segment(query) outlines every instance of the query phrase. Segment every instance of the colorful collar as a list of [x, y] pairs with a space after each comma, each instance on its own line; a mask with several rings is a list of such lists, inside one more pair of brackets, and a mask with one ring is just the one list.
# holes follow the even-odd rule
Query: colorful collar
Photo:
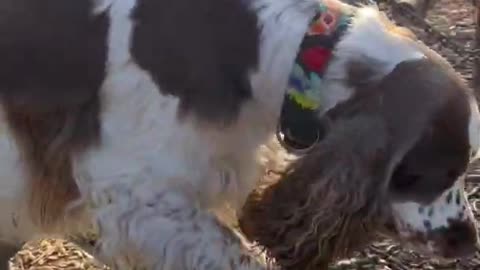
[[283, 136], [282, 141], [289, 148], [293, 148], [297, 150], [305, 149], [311, 146], [323, 136], [323, 130], [316, 114], [321, 107], [322, 78], [331, 57], [335, 46], [338, 42], [350, 23], [352, 15], [344, 13], [339, 6], [331, 1], [324, 0], [319, 3], [317, 12], [310, 24], [307, 32], [300, 46], [289, 78], [281, 114], [279, 129]]

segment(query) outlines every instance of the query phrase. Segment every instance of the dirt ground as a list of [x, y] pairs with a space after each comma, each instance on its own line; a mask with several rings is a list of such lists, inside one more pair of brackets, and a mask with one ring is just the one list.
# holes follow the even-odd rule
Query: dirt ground
[[[414, 252], [407, 250], [388, 240], [385, 240], [372, 245], [349, 260], [341, 261], [331, 267], [333, 269], [397, 270], [422, 269], [428, 270], [437, 269], [467, 269], [471, 270], [480, 269], [480, 253], [471, 259], [446, 262], [441, 262], [424, 257]], [[46, 239], [29, 243], [10, 260], [10, 270], [32, 270], [63, 269], [76, 270], [84, 269], [93, 270], [108, 269], [107, 267], [97, 262], [88, 254], [70, 242], [58, 239]], [[435, 7], [429, 12], [428, 19], [433, 25], [461, 44], [473, 47], [474, 31], [474, 10], [471, 0], [439, 0]], [[437, 42], [426, 37], [423, 31], [411, 27], [426, 44], [439, 51], [462, 73], [470, 83], [472, 79], [472, 63], [468, 61], [460, 61], [466, 56], [459, 56], [447, 49], [441, 48]], [[480, 220], [480, 209], [476, 208], [480, 206], [480, 173], [472, 168], [472, 176], [468, 179], [467, 190], [477, 218]], [[388, 10], [388, 7], [381, 4], [381, 8]]]

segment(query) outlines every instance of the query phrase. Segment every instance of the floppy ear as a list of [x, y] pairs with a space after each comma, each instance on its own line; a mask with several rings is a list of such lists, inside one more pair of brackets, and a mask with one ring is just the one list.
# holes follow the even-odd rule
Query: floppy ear
[[249, 240], [257, 242], [266, 249], [267, 254], [285, 269], [322, 269], [333, 259], [347, 256], [353, 251], [370, 242], [378, 228], [383, 225], [386, 183], [389, 153], [384, 122], [381, 118], [369, 113], [354, 118], [338, 120], [325, 138], [308, 154], [296, 161], [279, 180], [259, 188], [249, 197], [244, 207], [240, 222], [241, 228]]

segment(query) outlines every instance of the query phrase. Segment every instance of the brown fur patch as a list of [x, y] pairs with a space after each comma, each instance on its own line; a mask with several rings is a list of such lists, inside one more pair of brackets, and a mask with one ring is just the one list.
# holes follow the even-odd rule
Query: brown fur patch
[[78, 108], [59, 110], [42, 113], [32, 113], [22, 109], [13, 108], [6, 104], [7, 119], [16, 139], [27, 165], [27, 176], [29, 180], [29, 207], [33, 220], [39, 225], [46, 228], [50, 227], [62, 217], [67, 203], [79, 198], [79, 191], [72, 174], [71, 155], [78, 153], [97, 142], [98, 138], [98, 113], [99, 107], [98, 100], [94, 99], [90, 103]]

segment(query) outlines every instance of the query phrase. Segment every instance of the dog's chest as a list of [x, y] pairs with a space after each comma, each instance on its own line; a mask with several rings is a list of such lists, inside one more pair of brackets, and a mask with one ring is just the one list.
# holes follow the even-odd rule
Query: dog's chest
[[156, 85], [144, 71], [132, 63], [107, 75], [102, 91], [103, 111], [101, 117], [101, 143], [99, 147], [93, 148], [77, 158], [75, 168], [80, 187], [92, 186], [95, 191], [106, 190], [114, 186], [122, 185], [134, 189], [138, 186], [145, 190], [152, 193], [171, 188], [180, 188], [191, 194], [203, 205], [211, 207], [225, 200], [241, 200], [253, 185], [254, 178], [251, 174], [256, 166], [255, 149], [264, 137], [265, 131], [252, 126], [256, 122], [247, 119], [255, 110], [253, 104], [230, 128], [222, 129], [201, 124], [190, 118], [183, 119], [178, 117], [179, 102], [176, 97], [163, 95]]

